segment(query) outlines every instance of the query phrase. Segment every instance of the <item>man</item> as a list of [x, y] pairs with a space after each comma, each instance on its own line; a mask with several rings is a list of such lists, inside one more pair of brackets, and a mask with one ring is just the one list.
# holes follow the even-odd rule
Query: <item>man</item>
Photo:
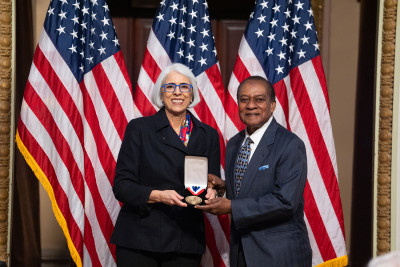
[[209, 176], [210, 185], [218, 190], [225, 189], [227, 198], [218, 198], [206, 201], [207, 205], [195, 207], [214, 214], [231, 214], [230, 266], [269, 267], [278, 267], [311, 266], [312, 253], [304, 220], [304, 203], [303, 194], [307, 176], [307, 164], [305, 147], [301, 139], [277, 123], [272, 116], [276, 106], [274, 89], [271, 83], [259, 76], [252, 76], [243, 81], [239, 86], [237, 94], [240, 120], [246, 124], [246, 129], [237, 134], [229, 140], [226, 150], [226, 183], [221, 179], [215, 176]]

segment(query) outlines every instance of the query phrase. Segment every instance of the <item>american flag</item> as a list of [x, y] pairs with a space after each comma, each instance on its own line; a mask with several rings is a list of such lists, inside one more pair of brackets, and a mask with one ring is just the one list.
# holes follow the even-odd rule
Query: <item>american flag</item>
[[109, 241], [120, 207], [112, 192], [112, 185], [117, 157], [127, 122], [133, 118], [133, 99], [131, 85], [110, 16], [108, 7], [104, 0], [52, 0], [49, 6], [42, 33], [36, 49], [24, 95], [16, 138], [17, 145], [50, 197], [54, 214], [64, 233], [72, 257], [77, 266], [115, 266], [115, 248]]
[[295, 133], [304, 141], [307, 150], [308, 170], [308, 179], [304, 193], [305, 203], [305, 217], [313, 253], [313, 267], [325, 262], [326, 266], [347, 266], [347, 258], [345, 244], [345, 234], [341, 203], [337, 178], [338, 174], [334, 144], [331, 125], [329, 101], [326, 82], [319, 52], [319, 46], [315, 29], [312, 9], [308, 0], [258, 0], [252, 13], [240, 45], [237, 58], [228, 88], [229, 92], [226, 97], [226, 105], [227, 117], [233, 123], [226, 123], [225, 133], [228, 138], [234, 135], [242, 127], [237, 116], [236, 91], [240, 82], [251, 75], [259, 75], [267, 78], [275, 87], [277, 98], [277, 105], [274, 116], [280, 123]]
[[[151, 92], [159, 74], [165, 67], [173, 62], [185, 64], [192, 70], [197, 80], [201, 102], [190, 111], [203, 122], [215, 128], [220, 133], [221, 156], [221, 165], [224, 166], [225, 141], [224, 137], [225, 113], [223, 105], [225, 96], [211, 26], [207, 2], [203, 0], [163, 0], [156, 12], [140, 72], [134, 98], [135, 110], [135, 117], [147, 116], [155, 113], [159, 109], [150, 102]], [[202, 261], [202, 266], [229, 266], [229, 216], [217, 216], [206, 214], [205, 218], [207, 249]]]

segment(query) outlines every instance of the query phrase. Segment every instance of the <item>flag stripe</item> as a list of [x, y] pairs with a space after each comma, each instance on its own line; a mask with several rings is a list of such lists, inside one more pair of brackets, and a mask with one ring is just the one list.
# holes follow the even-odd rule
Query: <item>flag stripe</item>
[[[94, 208], [95, 212], [94, 216], [97, 217], [97, 221], [99, 222], [102, 234], [106, 240], [110, 240], [112, 232], [108, 230], [113, 228], [114, 224], [110, 215], [111, 214], [105, 205], [98, 188], [98, 185], [95, 180], [88, 178], [95, 177], [95, 173], [92, 164], [86, 164], [86, 173], [85, 171], [87, 185], [93, 198], [93, 202], [95, 203]], [[112, 252], [113, 257], [115, 254], [115, 247], [109, 243], [106, 244]], [[89, 160], [87, 155], [85, 155], [85, 162], [88, 162]]]
[[[79, 88], [79, 84], [73, 75], [68, 66], [61, 56], [59, 54], [56, 48], [45, 31], [43, 30], [40, 38], [38, 47], [43, 53], [47, 59], [55, 73], [65, 88], [69, 92], [64, 96], [68, 98], [68, 93], [71, 97], [71, 100], [74, 101], [75, 105], [79, 111], [80, 117], [83, 118], [83, 105], [81, 92]], [[56, 86], [53, 90], [59, 90], [60, 86]], [[60, 92], [60, 96], [63, 96], [62, 92]], [[78, 119], [77, 117], [73, 119]]]
[[241, 130], [244, 129], [244, 125], [240, 120], [237, 110], [237, 103], [236, 94], [237, 88], [240, 82], [241, 82], [246, 78], [250, 76], [250, 74], [245, 67], [239, 55], [238, 55], [235, 63], [232, 76], [236, 77], [238, 83], [232, 84], [232, 78], [229, 84], [229, 93], [226, 97], [226, 105], [225, 103], [227, 115], [232, 119], [232, 121], [236, 126], [236, 128]]
[[205, 252], [202, 257], [202, 260], [200, 264], [200, 267], [212, 267], [214, 266], [213, 261], [213, 259], [210, 251], [208, 247], [206, 245], [206, 249]]
[[[214, 100], [220, 104], [217, 107], [219, 111], [220, 112], [216, 112], [216, 114], [220, 113], [221, 111], [224, 112], [223, 106], [222, 104], [225, 100], [225, 94], [224, 90], [218, 90], [218, 88], [224, 88], [220, 71], [218, 64], [214, 64], [214, 65], [207, 69], [204, 73], [199, 75], [198, 77], [202, 76], [206, 74], [208, 79], [204, 79], [206, 82], [210, 84], [210, 88], [212, 88], [215, 90], [207, 90], [206, 92], [211, 95], [217, 95], [219, 99], [219, 100], [216, 99]], [[220, 126], [223, 126], [223, 123], [221, 123]], [[202, 93], [205, 94], [205, 92]]]
[[[172, 63], [172, 62], [168, 54], [165, 50], [163, 46], [161, 44], [159, 40], [156, 36], [154, 32], [153, 26], [150, 31], [149, 38], [147, 42], [147, 48], [149, 52], [148, 56], [150, 60], [155, 60], [153, 61], [157, 63], [157, 65], [161, 70]], [[142, 60], [144, 61], [147, 59], [145, 58]]]
[[194, 109], [200, 120], [206, 123], [217, 130], [219, 134], [221, 150], [220, 149], [221, 159], [221, 165], [224, 166], [224, 161], [225, 149], [224, 140], [222, 136], [218, 126], [213, 116], [205, 102], [200, 92], [199, 93], [201, 100], [199, 104], [194, 107]]
[[[115, 61], [111, 61], [111, 56], [107, 61], [102, 64], [106, 75], [110, 80], [114, 88], [129, 88], [129, 90], [114, 90], [117, 96], [126, 118], [133, 118], [133, 110], [130, 106], [132, 103], [133, 96], [132, 92], [132, 88], [129, 76], [124, 60], [123, 56], [121, 51], [120, 51], [113, 55]], [[116, 64], [118, 67], [117, 69]]]
[[123, 126], [128, 124], [125, 116], [120, 116], [124, 113], [116, 95], [112, 88], [113, 88], [108, 78], [106, 75], [101, 63], [92, 70], [93, 76], [95, 83], [102, 86], [97, 86], [99, 92], [104, 103], [105, 107], [107, 110], [107, 114], [110, 114], [110, 118], [114, 124], [116, 129], [121, 129], [117, 132], [121, 140], [123, 139], [124, 131]]
[[[240, 84], [244, 79], [252, 75], [247, 71], [247, 70], [240, 56], [241, 55], [238, 55], [234, 66], [233, 73], [237, 79]], [[245, 42], [245, 40], [242, 40], [242, 42]]]
[[218, 251], [218, 249], [216, 245], [216, 241], [213, 229], [209, 221], [205, 218], [204, 220], [205, 224], [205, 228], [206, 236], [207, 246], [212, 256], [214, 266], [221, 266], [221, 267], [225, 266], [225, 264], [222, 259]]
[[328, 93], [325, 76], [324, 71], [322, 64], [322, 61], [320, 56], [314, 57], [311, 61], [313, 65], [320, 84], [322, 88], [322, 92], [323, 92], [325, 98], [325, 102], [327, 105], [329, 111], [330, 113], [330, 105]]
[[[48, 182], [50, 183], [52, 191], [54, 192], [55, 202], [57, 203], [52, 203], [53, 207], [54, 208], [55, 204], [61, 212], [63, 217], [69, 223], [63, 227], [64, 233], [68, 240], [68, 235], [72, 243], [77, 252], [81, 257], [83, 252], [82, 243], [83, 242], [82, 233], [80, 228], [76, 222], [72, 213], [72, 209], [70, 209], [68, 204], [70, 203], [69, 199], [66, 194], [64, 189], [57, 179], [53, 179], [50, 177], [55, 177], [56, 173], [55, 169], [53, 168], [50, 160], [45, 152], [41, 147], [32, 134], [26, 126], [24, 120], [26, 114], [21, 114], [21, 119], [18, 125], [18, 134], [21, 138], [21, 140], [27, 139], [32, 140], [28, 143], [23, 143], [30, 153], [36, 160], [39, 166], [48, 166], [46, 170], [42, 170]], [[25, 109], [27, 113], [29, 109]], [[33, 117], [29, 116], [31, 118]]]
[[[96, 113], [94, 105], [92, 102], [88, 92], [87, 92], [85, 84], [81, 83], [80, 87], [81, 87], [82, 94], [85, 104], [85, 116], [87, 123], [90, 128], [92, 133], [93, 133], [94, 141], [97, 145], [98, 154], [100, 162], [104, 169], [110, 183], [111, 184], [114, 177], [115, 157], [111, 153], [108, 146], [105, 146], [102, 144], [106, 144], [106, 140], [103, 134], [99, 124], [99, 118]], [[107, 167], [111, 164], [112, 168]], [[90, 86], [94, 86], [91, 83]]]
[[316, 205], [315, 199], [310, 187], [309, 183], [307, 181], [304, 192], [304, 197], [308, 200], [305, 209], [305, 214], [313, 232], [313, 235], [318, 246], [323, 253], [321, 255], [324, 261], [334, 258], [336, 258], [336, 253], [332, 245], [331, 239], [330, 239], [326, 230], [325, 224], [319, 215], [318, 217], [319, 211]]
[[[84, 234], [85, 246], [84, 254], [83, 258], [85, 259], [84, 264], [87, 266], [103, 266], [99, 259], [99, 256], [95, 248], [95, 242], [92, 230], [87, 218], [85, 218], [85, 228], [86, 230]], [[84, 255], [87, 254], [88, 256]]]
[[[80, 143], [83, 143], [83, 126], [79, 111], [76, 106], [71, 96], [64, 86], [58, 75], [54, 71], [54, 70], [44, 54], [43, 53], [39, 46], [35, 52], [32, 68], [33, 67], [37, 66], [37, 70], [39, 71], [41, 76], [47, 83], [46, 87], [51, 90], [67, 116], [69, 120], [72, 124], [79, 139]], [[33, 82], [36, 78], [37, 73], [31, 72], [28, 78]], [[36, 86], [39, 88], [46, 85]]]
[[[33, 109], [32, 110], [46, 129], [50, 137], [53, 141], [54, 145], [66, 167], [71, 177], [75, 179], [71, 179], [72, 185], [75, 189], [79, 198], [80, 198], [81, 203], [89, 202], [91, 198], [88, 192], [84, 193], [84, 183], [82, 175], [83, 170], [79, 170], [71, 151], [70, 146], [58, 128], [53, 126], [59, 125], [53, 118], [53, 114], [46, 108], [42, 108], [38, 111]], [[35, 92], [33, 88], [31, 90], [27, 90], [25, 97], [30, 100], [30, 105], [33, 107], [46, 107], [46, 105]], [[105, 234], [107, 229], [103, 226], [102, 233], [97, 231], [95, 236], [97, 237], [97, 243], [102, 243], [107, 246], [107, 242], [101, 236]], [[97, 206], [98, 214], [108, 214], [106, 210], [100, 208], [101, 198], [97, 198], [99, 202]], [[91, 225], [97, 225], [97, 220], [91, 220]], [[97, 217], [94, 213], [90, 215], [89, 218]], [[109, 239], [110, 235], [108, 235], [107, 240]], [[100, 222], [107, 222], [103, 220]]]
[[[95, 208], [95, 204], [89, 192], [88, 191], [86, 195], [85, 212], [86, 216], [85, 217], [85, 230], [90, 229], [91, 231], [90, 236], [93, 237], [94, 243], [88, 244], [87, 246], [96, 248], [95, 249], [100, 262], [101, 262], [101, 266], [115, 266], [115, 253], [113, 256], [112, 254], [113, 249], [112, 248], [114, 245], [108, 243], [109, 240], [103, 235], [100, 223], [97, 218]], [[85, 235], [85, 243], [88, 239], [91, 243], [91, 238], [89, 240]], [[93, 260], [94, 256], [91, 256], [92, 261]], [[112, 255], [110, 258], [109, 255]]]
[[320, 127], [322, 131], [321, 132], [329, 154], [330, 159], [332, 163], [336, 177], [337, 177], [337, 168], [336, 159], [332, 129], [330, 122], [330, 118], [329, 105], [324, 101], [318, 101], [318, 99], [324, 99], [323, 90], [323, 86], [319, 82], [319, 81], [316, 77], [316, 70], [311, 62], [307, 62], [298, 67], [306, 87], [311, 89], [308, 90], [309, 95], [315, 114], [319, 114], [316, 118]]
[[317, 243], [314, 237], [313, 230], [308, 222], [306, 214], [305, 214], [304, 218], [306, 225], [309, 237], [311, 247], [313, 255], [312, 260], [312, 266], [318, 265], [319, 263], [324, 262], [320, 253], [320, 251]]
[[[215, 241], [216, 247], [220, 256], [222, 260], [226, 266], [229, 266], [229, 245], [230, 239], [229, 234], [227, 237], [225, 230], [221, 228], [223, 228], [223, 226], [230, 226], [229, 221], [226, 225], [223, 221], [222, 222], [220, 216], [215, 216], [208, 213], [204, 213], [205, 217], [212, 228], [212, 231], [214, 234]], [[225, 218], [228, 215], [224, 215]]]
[[245, 126], [244, 125], [244, 124], [239, 123], [240, 121], [238, 113], [238, 107], [234, 99], [228, 94], [226, 98], [226, 103], [225, 105], [227, 114], [234, 124], [237, 129], [239, 129], [243, 130]]
[[[92, 132], [97, 134], [97, 136], [101, 137], [98, 142], [107, 149], [112, 158], [107, 158], [107, 162], [115, 162], [118, 156], [118, 151], [111, 149], [114, 147], [121, 147], [122, 140], [119, 136], [111, 117], [102, 98], [100, 97], [99, 88], [98, 86], [101, 85], [96, 83], [93, 73], [100, 65], [98, 65], [90, 72], [86, 74], [84, 79], [82, 83], [80, 84], [84, 99], [86, 108], [91, 110], [90, 118], [86, 109], [85, 112], [85, 117], [93, 119], [87, 119], [89, 123], [90, 123], [94, 126], [99, 128]], [[114, 175], [111, 172], [109, 176], [110, 178]], [[96, 132], [99, 131], [99, 134]]]
[[[310, 141], [309, 141], [305, 127], [302, 121], [301, 115], [293, 95], [291, 93], [290, 102], [292, 103], [290, 113], [292, 114], [290, 117], [290, 123], [293, 129], [299, 137], [303, 140], [306, 147], [308, 171], [308, 183], [314, 195], [318, 197], [318, 202], [314, 203], [305, 196], [305, 210], [310, 203], [311, 206], [316, 204], [318, 208], [318, 213], [311, 213], [312, 216], [319, 217], [323, 220], [324, 226], [328, 232], [329, 238], [337, 253], [338, 256], [345, 252], [345, 247], [338, 247], [334, 244], [344, 244], [344, 237], [337, 234], [337, 230], [341, 228], [335, 214], [334, 210], [328, 195], [319, 170], [313, 150], [312, 152]], [[289, 78], [286, 82], [289, 91], [291, 91]], [[312, 230], [311, 233], [321, 231], [317, 228]], [[322, 249], [320, 253], [325, 253]]]
[[289, 107], [287, 89], [284, 80], [281, 80], [275, 84], [274, 83], [274, 87], [276, 95], [277, 98], [282, 107], [283, 113], [285, 118], [287, 129], [290, 130], [289, 117]]
[[157, 63], [150, 54], [148, 47], [145, 51], [144, 58], [142, 65], [143, 68], [146, 72], [154, 84], [156, 81], [161, 72], [161, 70], [158, 66]]
[[[36, 93], [36, 92], [32, 86], [26, 93], [25, 95], [29, 100], [29, 104], [32, 111], [48, 133], [49, 136], [56, 150], [64, 164], [70, 176], [77, 178], [71, 181], [77, 195], [81, 202], [84, 203], [85, 199], [84, 187], [84, 183], [81, 170], [80, 171], [78, 167], [69, 145], [58, 127], [56, 127], [58, 123], [53, 119], [53, 116], [45, 104], [42, 100]], [[39, 110], [38, 107], [42, 107]]]
[[[340, 199], [337, 196], [339, 190], [335, 173], [327, 150], [320, 129], [310, 102], [310, 99], [301, 76], [297, 69], [295, 67], [290, 74], [292, 89], [297, 105], [299, 108], [310, 142], [313, 151], [324, 182], [327, 191], [335, 211], [337, 218], [342, 217], [342, 211]], [[341, 222], [341, 226], [342, 233], [344, 233], [344, 228], [343, 221]], [[335, 179], [329, 179], [329, 177], [335, 177]]]
[[230, 240], [230, 216], [226, 214], [227, 215], [221, 215], [217, 217], [220, 223], [220, 225], [222, 229], [224, 232], [226, 238], [229, 244]]
[[220, 133], [224, 133], [224, 127], [225, 111], [223, 106], [224, 100], [224, 91], [219, 89], [219, 87], [223, 89], [222, 78], [220, 75], [217, 65], [214, 66], [197, 76], [196, 79], [199, 86], [199, 91], [201, 93], [208, 108], [212, 114], [212, 116], [216, 122]]
[[[29, 130], [32, 135], [37, 137], [36, 140], [38, 141], [42, 148], [48, 156], [52, 163], [55, 162], [59, 163], [59, 165], [53, 165], [58, 167], [54, 169], [56, 174], [63, 175], [70, 178], [70, 175], [67, 169], [59, 155], [50, 136], [38, 118], [36, 117], [35, 110], [32, 110], [29, 105], [36, 104], [33, 102], [28, 102], [24, 101], [22, 105], [27, 112], [21, 113], [21, 119], [23, 120], [25, 127]], [[80, 229], [83, 229], [83, 221], [77, 219], [82, 209], [82, 203], [79, 199], [83, 197], [78, 195], [74, 189], [76, 187], [80, 188], [79, 184], [74, 186], [70, 181], [61, 181], [64, 182], [60, 184], [64, 191], [72, 195], [70, 199], [71, 203], [75, 201], [77, 205], [69, 205], [74, 208], [72, 208], [72, 213], [79, 226]], [[30, 90], [24, 94], [28, 94], [35, 89], [29, 85], [31, 84], [29, 82], [26, 87]], [[50, 142], [48, 146], [42, 145], [46, 142]], [[31, 153], [37, 160], [36, 154]], [[55, 150], [50, 150], [53, 148]], [[24, 146], [28, 147], [27, 145]]]
[[[92, 182], [94, 187], [96, 185], [100, 195], [107, 210], [111, 218], [113, 224], [114, 226], [120, 209], [120, 204], [110, 192], [112, 192], [112, 187], [103, 167], [100, 161], [99, 154], [97, 147], [89, 144], [95, 143], [93, 134], [88, 126], [86, 130], [85, 143], [85, 152], [86, 150], [85, 159], [85, 164], [88, 169], [85, 174], [85, 179]], [[93, 169], [96, 177], [95, 181], [91, 181], [91, 169]]]
[[156, 110], [150, 102], [150, 101], [146, 96], [139, 86], [139, 83], [136, 89], [134, 100], [135, 105], [143, 116], [149, 116], [155, 113], [157, 111]]

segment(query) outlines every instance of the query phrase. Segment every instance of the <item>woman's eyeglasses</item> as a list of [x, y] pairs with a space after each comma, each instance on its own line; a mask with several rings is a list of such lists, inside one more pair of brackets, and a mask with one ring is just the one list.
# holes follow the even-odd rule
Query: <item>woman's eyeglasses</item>
[[162, 85], [164, 92], [174, 93], [176, 89], [178, 86], [181, 93], [186, 93], [191, 92], [192, 88], [192, 85], [190, 84], [182, 83], [180, 84], [169, 83]]

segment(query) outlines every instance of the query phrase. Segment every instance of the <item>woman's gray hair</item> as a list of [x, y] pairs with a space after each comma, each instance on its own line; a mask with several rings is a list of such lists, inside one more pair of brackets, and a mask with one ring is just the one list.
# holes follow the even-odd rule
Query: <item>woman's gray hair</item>
[[152, 102], [159, 108], [163, 108], [164, 104], [162, 100], [162, 86], [164, 82], [166, 76], [173, 71], [175, 71], [189, 78], [193, 89], [193, 99], [189, 106], [190, 108], [196, 106], [200, 101], [198, 89], [195, 77], [191, 70], [186, 66], [182, 64], [178, 63], [173, 63], [165, 68], [160, 74], [155, 84], [154, 85], [151, 97]]

